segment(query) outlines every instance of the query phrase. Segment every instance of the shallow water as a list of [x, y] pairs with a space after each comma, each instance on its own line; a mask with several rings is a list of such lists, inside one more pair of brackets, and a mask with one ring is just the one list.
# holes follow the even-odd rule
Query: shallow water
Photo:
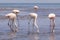
[[[8, 20], [6, 18], [5, 20], [1, 19], [0, 22], [0, 40], [59, 40], [60, 38], [60, 30], [59, 32], [60, 28], [59, 26], [60, 22], [59, 23], [60, 19], [59, 19], [60, 17], [57, 17], [56, 17], [55, 21], [56, 25], [55, 28], [55, 32], [53, 33], [50, 32], [50, 23], [48, 18], [46, 17], [40, 17], [40, 19], [39, 17], [37, 21], [39, 28], [40, 32], [38, 34], [36, 31], [36, 27], [34, 27], [34, 34], [32, 30], [33, 27], [31, 22], [30, 26], [28, 24], [28, 19], [22, 18], [24, 19], [19, 19], [19, 28], [18, 26], [19, 30], [19, 31], [15, 33], [13, 31], [12, 33], [7, 24]], [[28, 35], [28, 28], [29, 26], [30, 28], [30, 33]]]
[[[23, 4], [23, 5], [22, 4], [10, 4], [10, 5], [9, 4], [0, 4], [0, 40], [60, 40], [60, 5], [59, 4], [29, 4], [27, 3], [27, 4]], [[20, 10], [20, 13], [19, 13], [19, 26], [18, 26], [19, 31], [15, 33], [14, 32], [11, 32], [11, 30], [10, 29], [9, 26], [7, 24], [8, 23], [8, 19], [5, 18], [5, 15], [9, 13], [12, 12], [13, 9], [15, 8], [15, 9], [19, 9]], [[29, 13], [34, 12], [33, 6], [36, 5], [39, 6], [39, 8], [38, 11], [36, 12], [38, 15], [37, 23], [39, 27], [39, 30], [40, 32], [38, 33], [36, 32], [36, 27], [34, 27], [34, 32], [32, 30], [33, 29], [32, 23], [30, 25], [28, 25], [28, 16], [27, 16]], [[54, 28], [55, 32], [53, 33], [50, 32], [50, 22], [47, 16], [49, 13], [53, 12], [54, 13], [56, 14], [56, 19], [55, 19], [55, 29]], [[28, 27], [30, 28], [30, 30], [29, 29], [30, 33], [28, 34]], [[31, 22], [32, 22], [32, 21]]]

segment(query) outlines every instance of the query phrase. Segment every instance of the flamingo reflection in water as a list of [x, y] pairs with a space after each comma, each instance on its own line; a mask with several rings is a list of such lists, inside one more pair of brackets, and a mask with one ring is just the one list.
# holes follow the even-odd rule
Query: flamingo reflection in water
[[39, 40], [40, 39], [39, 34], [30, 34], [29, 36], [30, 40]]
[[50, 32], [50, 36], [49, 40], [55, 40], [54, 32], [52, 32], [51, 34]]
[[54, 32], [55, 24], [55, 19], [56, 15], [54, 13], [50, 13], [48, 16], [50, 20], [50, 22], [51, 32]]

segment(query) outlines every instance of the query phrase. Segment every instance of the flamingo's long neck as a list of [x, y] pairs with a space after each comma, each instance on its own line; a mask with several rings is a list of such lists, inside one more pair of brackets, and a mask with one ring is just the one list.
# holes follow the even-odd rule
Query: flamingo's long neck
[[34, 12], [37, 13], [37, 10], [39, 9], [34, 9]]
[[33, 21], [34, 23], [35, 25], [37, 20], [36, 21], [35, 17]]

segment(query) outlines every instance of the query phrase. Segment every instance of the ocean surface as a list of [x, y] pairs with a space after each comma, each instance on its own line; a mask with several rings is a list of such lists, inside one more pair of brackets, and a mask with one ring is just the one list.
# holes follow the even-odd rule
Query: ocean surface
[[[0, 3], [0, 40], [60, 40], [60, 3]], [[19, 25], [18, 27], [19, 31], [15, 33], [11, 32], [11, 31], [7, 23], [8, 23], [8, 19], [5, 18], [5, 15], [12, 12], [13, 9], [17, 9], [21, 11], [20, 12], [18, 16], [19, 16], [19, 20], [18, 18], [19, 22], [18, 26]], [[39, 27], [39, 31], [41, 32], [37, 33], [36, 31], [36, 27], [34, 27], [34, 32], [31, 30], [33, 29], [32, 20], [31, 23], [32, 24], [28, 25], [29, 18], [28, 20], [28, 14], [34, 12], [35, 14], [34, 8], [32, 7], [37, 6], [40, 8], [35, 12], [38, 14], [37, 23]], [[56, 14], [55, 23], [55, 30], [54, 28], [55, 32], [53, 33], [50, 32], [50, 21], [48, 17], [49, 12], [50, 13], [55, 13]], [[30, 27], [30, 32], [28, 35], [28, 27]]]

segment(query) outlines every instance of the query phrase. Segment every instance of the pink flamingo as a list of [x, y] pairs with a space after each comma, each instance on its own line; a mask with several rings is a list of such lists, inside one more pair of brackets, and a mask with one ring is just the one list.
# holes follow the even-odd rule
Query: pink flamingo
[[34, 12], [38, 12], [36, 11], [40, 8], [38, 6], [34, 6]]
[[12, 31], [16, 32], [18, 30], [17, 27], [16, 21], [17, 15], [19, 12], [19, 10], [13, 10], [13, 12], [5, 15], [9, 20], [8, 23], [8, 25]]
[[55, 19], [56, 15], [54, 13], [50, 13], [48, 16], [50, 20], [51, 32], [54, 32], [55, 23]]
[[[36, 20], [37, 22], [37, 16], [39, 16], [35, 13], [30, 13], [29, 16], [29, 23], [30, 23], [32, 19], [33, 23], [33, 29], [34, 29], [34, 25], [37, 29], [37, 32], [39, 32], [39, 30]], [[29, 26], [28, 29], [29, 31]], [[33, 30], [32, 30], [32, 31], [33, 31]]]

